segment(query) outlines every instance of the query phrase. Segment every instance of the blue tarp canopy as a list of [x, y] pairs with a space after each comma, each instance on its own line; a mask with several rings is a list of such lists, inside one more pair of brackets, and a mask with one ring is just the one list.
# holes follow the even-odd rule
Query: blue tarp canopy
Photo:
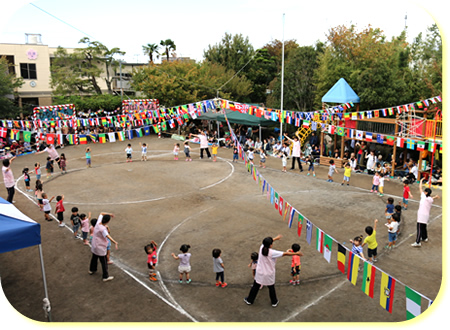
[[356, 103], [360, 103], [360, 99], [358, 95], [354, 91], [346, 81], [344, 78], [340, 78], [336, 84], [322, 97], [322, 103], [346, 103], [351, 102]]
[[40, 224], [36, 222], [21, 212], [12, 204], [0, 197], [0, 253], [7, 252], [28, 247], [41, 244]]
[[[272, 126], [280, 124], [269, 119], [264, 118], [264, 116], [260, 117], [260, 118], [256, 116], [245, 113], [241, 113], [238, 111], [233, 111], [226, 108], [226, 114], [228, 119], [230, 123], [234, 123], [251, 126], [255, 126], [259, 125], [264, 126]], [[225, 122], [225, 116], [221, 113], [207, 112], [202, 114], [198, 119], [205, 120], [212, 120], [216, 121]]]

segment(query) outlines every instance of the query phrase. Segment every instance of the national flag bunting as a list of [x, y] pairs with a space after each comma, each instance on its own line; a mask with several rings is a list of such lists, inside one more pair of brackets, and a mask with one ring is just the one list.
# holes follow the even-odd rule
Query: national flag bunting
[[316, 250], [321, 253], [323, 254], [324, 239], [324, 235], [323, 231], [318, 228], [316, 228]]
[[99, 143], [106, 143], [106, 134], [103, 133], [98, 135]]
[[324, 257], [330, 264], [331, 258], [332, 246], [333, 240], [329, 235], [325, 234], [323, 244], [323, 250]]
[[363, 292], [370, 297], [373, 298], [374, 292], [375, 277], [375, 273], [376, 273], [374, 268], [373, 265], [366, 261], [364, 264], [363, 278], [362, 289]]
[[406, 320], [409, 320], [414, 318], [421, 314], [421, 297], [417, 292], [406, 286], [405, 285], [406, 301]]
[[381, 283], [380, 290], [380, 305], [390, 313], [392, 313], [392, 309], [394, 297], [395, 287], [396, 280], [385, 273], [382, 273]]
[[79, 135], [79, 144], [87, 144], [87, 139], [86, 135]]
[[338, 269], [343, 273], [341, 274], [345, 274], [345, 270], [346, 254], [346, 249], [340, 244], [338, 244], [337, 264]]
[[312, 224], [308, 219], [307, 221], [307, 233], [306, 238], [309, 245], [311, 245], [312, 233], [313, 227], [312, 229]]
[[49, 144], [54, 144], [55, 142], [55, 134], [50, 133], [46, 135], [46, 143]]
[[349, 257], [347, 269], [347, 279], [354, 285], [356, 285], [359, 267], [360, 259], [357, 255], [353, 254], [350, 250], [349, 255]]

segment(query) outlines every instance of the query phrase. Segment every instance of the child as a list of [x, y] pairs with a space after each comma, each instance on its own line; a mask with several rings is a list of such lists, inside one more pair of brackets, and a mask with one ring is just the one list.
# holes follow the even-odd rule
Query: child
[[391, 218], [389, 219], [387, 224], [385, 224], [388, 228], [388, 232], [389, 242], [387, 246], [384, 248], [390, 250], [395, 247], [397, 237], [398, 225], [398, 221], [399, 219], [397, 214], [393, 214]]
[[90, 244], [92, 242], [92, 238], [94, 231], [95, 226], [97, 222], [97, 220], [95, 217], [93, 220], [92, 218], [90, 222], [89, 235], [89, 240]]
[[183, 252], [177, 256], [173, 253], [171, 254], [174, 259], [176, 260], [180, 260], [179, 267], [178, 265], [179, 279], [179, 283], [183, 283], [183, 274], [186, 274], [186, 282], [187, 284], [191, 283], [191, 278], [190, 280], [189, 274], [191, 270], [190, 261], [191, 253], [187, 253], [190, 247], [190, 245], [184, 244], [180, 247], [180, 251]]
[[41, 176], [41, 174], [40, 163], [35, 163], [35, 170], [36, 176], [36, 180], [40, 180]]
[[47, 175], [47, 179], [53, 174], [51, 174], [53, 171], [53, 166], [52, 161], [50, 157], [47, 157], [46, 169]]
[[173, 155], [174, 153], [174, 160], [178, 160], [178, 156], [180, 147], [179, 143], [175, 143], [177, 144], [174, 144]]
[[220, 256], [221, 256], [221, 250], [219, 249], [213, 249], [212, 253], [213, 259], [213, 269], [216, 274], [216, 287], [222, 286], [220, 287], [224, 288], [228, 285], [224, 281], [224, 265], [222, 260]]
[[60, 157], [60, 161], [59, 165], [61, 170], [61, 174], [65, 174], [67, 173], [66, 168], [66, 158], [64, 153], [62, 153]]
[[192, 161], [190, 154], [191, 148], [188, 141], [185, 141], [184, 144], [184, 152], [186, 157], [186, 161]]
[[267, 157], [263, 149], [261, 148], [259, 149], [260, 157], [260, 167], [266, 168], [265, 163], [266, 163], [266, 159]]
[[88, 146], [85, 151], [86, 162], [86, 166], [89, 168], [91, 167], [91, 150]]
[[152, 240], [150, 244], [146, 245], [144, 249], [148, 256], [147, 259], [147, 263], [149, 271], [149, 280], [156, 281], [157, 281], [155, 270], [155, 269], [157, 262], [157, 254], [156, 252], [157, 248], [157, 244]]
[[365, 229], [366, 234], [368, 235], [364, 240], [363, 244], [360, 246], [363, 247], [367, 244], [368, 246], [368, 258], [370, 263], [377, 262], [376, 255], [377, 257], [377, 247], [378, 245], [376, 239], [376, 228], [378, 220], [376, 219], [375, 218], [373, 227], [369, 226], [368, 225]]
[[413, 195], [412, 195], [409, 187], [407, 182], [403, 182], [403, 201], [398, 203], [402, 206], [402, 209], [406, 211], [408, 206], [408, 200], [409, 198], [413, 198]]
[[247, 152], [248, 154], [248, 159], [251, 164], [253, 164], [254, 154], [254, 148], [252, 147], [251, 146]]
[[38, 205], [39, 206], [41, 211], [42, 211], [42, 205], [43, 207], [42, 200], [43, 202], [42, 194], [44, 193], [43, 188], [43, 186], [40, 180], [37, 180], [35, 184], [35, 194], [37, 199]]
[[363, 253], [362, 242], [362, 235], [356, 237], [352, 240], [349, 241], [352, 243], [352, 253], [359, 256], [364, 260], [366, 260]]
[[128, 144], [126, 148], [125, 149], [125, 153], [126, 151], [127, 158], [126, 162], [132, 162], [132, 154], [133, 150], [131, 146], [131, 144]]
[[56, 199], [57, 203], [56, 204], [55, 212], [57, 215], [57, 220], [60, 222], [59, 227], [64, 227], [63, 218], [64, 220], [63, 213], [65, 210], [63, 203], [64, 199], [64, 195], [61, 196], [57, 196]]
[[[300, 284], [299, 279], [300, 270], [301, 266], [300, 256], [303, 256], [303, 252], [302, 254], [301, 251], [299, 255], [293, 255], [292, 257], [291, 268], [291, 272], [292, 280], [290, 280], [290, 284], [294, 285], [298, 285]], [[291, 248], [287, 251], [290, 252], [296, 252], [300, 251], [300, 247], [301, 248], [299, 244], [294, 243]]]
[[239, 153], [237, 146], [235, 145], [233, 148], [233, 162], [237, 162], [238, 161]]
[[30, 188], [30, 177], [28, 172], [29, 170], [28, 168], [24, 168], [22, 174], [23, 172], [25, 185], [26, 186], [26, 190], [27, 192], [31, 192], [32, 190]]
[[379, 172], [375, 172], [375, 175], [373, 177], [373, 183], [372, 187], [371, 192], [373, 192], [377, 193], [378, 192], [378, 188], [380, 183], [379, 178], [380, 180], [380, 174]]
[[212, 149], [211, 147], [212, 151], [213, 161], [216, 162], [218, 150], [219, 147], [217, 143], [215, 143], [212, 145]]
[[47, 194], [43, 192], [42, 197], [43, 209], [45, 216], [45, 220], [49, 221], [53, 221], [52, 220], [50, 217], [51, 207], [50, 203], [54, 198], [54, 196], [53, 196], [49, 199], [47, 199]]
[[386, 206], [385, 213], [386, 219], [390, 219], [392, 215], [394, 212], [394, 207], [393, 202], [394, 204], [394, 199], [391, 197], [389, 197], [388, 200], [388, 202]]
[[141, 150], [141, 161], [147, 161], [147, 147], [146, 143], [142, 143], [142, 145], [140, 142]]
[[398, 216], [398, 221], [397, 219], [398, 224], [398, 228], [397, 235], [398, 237], [401, 233], [401, 230], [403, 222], [401, 221], [402, 217], [401, 212], [402, 214], [402, 209], [400, 205], [396, 205], [394, 208], [394, 214], [397, 214]]
[[381, 197], [383, 196], [384, 188], [384, 182], [385, 180], [390, 181], [388, 177], [386, 177], [386, 174], [380, 173], [379, 176], [380, 176], [379, 181], [379, 196]]
[[287, 160], [287, 154], [286, 152], [282, 152], [281, 159], [282, 157], [282, 165], [283, 167], [282, 172], [286, 172]]
[[258, 256], [258, 252], [254, 252], [252, 253], [251, 254], [251, 263], [247, 266], [250, 267], [252, 270], [253, 279], [255, 277], [257, 264], [259, 255]]
[[338, 173], [338, 170], [337, 172], [336, 167], [334, 163], [334, 160], [331, 159], [329, 162], [330, 165], [328, 174], [328, 178], [327, 182], [333, 182], [332, 175], [333, 177], [334, 172]]
[[344, 185], [345, 182], [347, 182], [347, 186], [349, 186], [350, 176], [351, 178], [351, 173], [352, 169], [350, 164], [348, 161], [345, 165], [343, 181], [342, 181], [341, 185]]
[[87, 218], [85, 214], [81, 214], [80, 216], [81, 224], [82, 237], [84, 244], [85, 245], [89, 245], [88, 241], [89, 227], [89, 223], [91, 216], [91, 212], [89, 212]]
[[71, 210], [72, 214], [70, 220], [71, 220], [74, 237], [76, 239], [77, 237], [79, 227], [80, 229], [81, 220], [80, 222], [80, 217], [78, 213], [78, 209], [77, 207], [73, 207]]
[[305, 160], [305, 161], [308, 166], [308, 171], [307, 175], [308, 177], [311, 173], [312, 172], [314, 177], [316, 176], [315, 173], [314, 167], [314, 163], [313, 159], [309, 156], [307, 156]]

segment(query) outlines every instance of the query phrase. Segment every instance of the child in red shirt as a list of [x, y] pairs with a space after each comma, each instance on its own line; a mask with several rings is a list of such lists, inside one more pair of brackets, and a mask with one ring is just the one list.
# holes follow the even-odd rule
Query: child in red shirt
[[59, 227], [64, 227], [63, 218], [64, 218], [63, 213], [65, 210], [63, 203], [64, 199], [64, 195], [60, 196], [57, 196], [56, 199], [57, 203], [56, 204], [55, 213], [56, 211], [58, 221], [60, 222]]
[[[291, 269], [292, 280], [290, 280], [290, 284], [294, 285], [298, 285], [300, 284], [299, 279], [300, 270], [301, 266], [300, 256], [304, 255], [300, 252], [300, 255], [294, 255], [292, 256]], [[294, 243], [291, 248], [287, 251], [290, 252], [296, 252], [300, 251], [300, 248], [301, 248], [299, 244]]]
[[152, 240], [151, 243], [145, 246], [145, 250], [148, 256], [147, 260], [147, 264], [149, 269], [149, 279], [153, 281], [157, 281], [155, 270], [155, 269], [157, 262], [157, 251], [156, 253], [157, 248], [157, 244]]
[[[409, 198], [413, 198], [412, 193], [411, 195], [410, 189], [407, 182], [406, 184], [404, 181], [403, 186], [403, 201], [398, 203], [402, 206], [402, 209], [407, 210], [408, 204], [408, 200]], [[403, 207], [402, 205], [403, 202]]]

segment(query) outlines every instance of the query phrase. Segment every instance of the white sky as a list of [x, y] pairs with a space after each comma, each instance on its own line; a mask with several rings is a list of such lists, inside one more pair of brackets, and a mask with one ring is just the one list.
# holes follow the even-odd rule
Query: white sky
[[[2, 18], [0, 22], [0, 43], [25, 43], [25, 33], [38, 33], [42, 35], [42, 42], [52, 47], [79, 47], [78, 41], [87, 34], [91, 39], [100, 41], [109, 48], [118, 47], [127, 54], [122, 58], [128, 62], [142, 62], [147, 60], [142, 51], [142, 45], [149, 43], [159, 43], [163, 39], [172, 39], [177, 47], [177, 55], [202, 60], [204, 51], [208, 46], [219, 43], [226, 32], [233, 34], [241, 33], [248, 37], [255, 50], [274, 39], [283, 40], [283, 13], [285, 13], [284, 36], [285, 40], [294, 39], [301, 45], [312, 45], [318, 40], [325, 41], [325, 36], [330, 28], [334, 26], [356, 24], [361, 30], [370, 24], [383, 30], [387, 37], [398, 36], [404, 28], [407, 14], [408, 36], [410, 41], [434, 23], [432, 18], [419, 4], [425, 4], [425, 0], [415, 1], [351, 1], [329, 1], [231, 0], [225, 1], [203, 0], [172, 0], [168, 1], [140, 0], [119, 1], [115, 0], [36, 0], [33, 4], [75, 27], [70, 27], [35, 7], [26, 0], [16, 0], [0, 6]], [[434, 6], [433, 1], [426, 1], [426, 8], [438, 13], [442, 8]]]

